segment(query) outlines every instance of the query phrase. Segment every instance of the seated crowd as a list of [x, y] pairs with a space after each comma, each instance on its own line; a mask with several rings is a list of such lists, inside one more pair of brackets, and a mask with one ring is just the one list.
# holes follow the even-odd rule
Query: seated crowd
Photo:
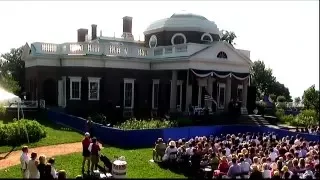
[[184, 139], [180, 139], [176, 141], [169, 139], [166, 144], [160, 137], [157, 141], [153, 153], [153, 160], [160, 161], [168, 165], [175, 164], [179, 167], [184, 167], [187, 172], [193, 172], [193, 176], [202, 176], [216, 178], [249, 178], [260, 179], [264, 178], [305, 179], [320, 179], [319, 152], [320, 145], [319, 142], [309, 142], [297, 135], [296, 137], [288, 137], [279, 138], [275, 133], [252, 133], [248, 132], [244, 134], [229, 134], [216, 137], [212, 136], [208, 137], [196, 137], [188, 140]]
[[315, 135], [318, 135], [316, 134], [320, 135], [320, 126], [308, 126], [310, 127], [300, 128], [300, 130], [297, 126], [296, 128], [296, 132], [307, 133]]
[[31, 153], [30, 158], [28, 154], [29, 150], [27, 146], [22, 147], [22, 154], [20, 158], [22, 175], [24, 179], [60, 179], [58, 180], [66, 179], [66, 171], [62, 170], [57, 171], [55, 168], [55, 159], [53, 158], [49, 158], [46, 162], [46, 158], [44, 155], [40, 155], [38, 159], [38, 157], [37, 153], [33, 152]]

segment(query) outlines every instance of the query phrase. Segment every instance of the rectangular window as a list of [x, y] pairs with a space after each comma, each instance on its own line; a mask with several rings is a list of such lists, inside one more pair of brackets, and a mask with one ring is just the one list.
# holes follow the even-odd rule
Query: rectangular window
[[218, 86], [218, 105], [219, 109], [224, 109], [225, 105], [225, 84], [223, 83], [219, 83]]
[[158, 108], [158, 104], [159, 90], [159, 80], [153, 80], [152, 93], [152, 109], [156, 109]]
[[177, 104], [177, 108], [180, 112], [182, 109], [182, 86], [183, 82], [182, 80], [178, 80], [177, 85], [177, 102], [176, 100]]
[[134, 79], [124, 79], [124, 108], [133, 108], [134, 106]]
[[88, 77], [88, 82], [89, 80], [88, 87], [88, 99], [91, 100], [99, 100], [100, 90], [100, 78]]
[[73, 100], [81, 100], [81, 77], [70, 77], [70, 99]]
[[243, 91], [243, 85], [238, 85], [237, 88], [237, 98], [240, 100], [238, 101], [242, 101]]

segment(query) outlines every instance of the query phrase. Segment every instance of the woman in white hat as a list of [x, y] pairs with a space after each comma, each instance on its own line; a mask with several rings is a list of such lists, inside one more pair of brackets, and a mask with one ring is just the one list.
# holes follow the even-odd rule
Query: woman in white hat
[[165, 151], [165, 154], [163, 159], [164, 161], [170, 159], [174, 158], [175, 156], [176, 158], [177, 150], [177, 149], [175, 141], [170, 141], [168, 146]]

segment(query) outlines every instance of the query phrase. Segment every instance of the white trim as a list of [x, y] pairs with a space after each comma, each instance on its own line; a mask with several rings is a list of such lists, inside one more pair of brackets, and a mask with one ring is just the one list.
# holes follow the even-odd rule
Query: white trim
[[[149, 40], [149, 46], [150, 48], [154, 48], [157, 47], [157, 39], [156, 35], [152, 35]], [[151, 46], [151, 41], [154, 37], [155, 41], [155, 43], [154, 47]]]
[[[217, 94], [218, 92], [217, 99], [218, 107], [216, 108], [220, 109], [224, 109], [226, 104], [226, 95], [225, 97], [226, 93], [226, 84], [224, 83], [218, 83], [218, 89]], [[222, 106], [220, 106], [220, 93], [221, 95], [220, 89], [221, 87], [224, 88], [224, 105]]]
[[202, 87], [205, 87], [203, 86], [198, 86], [198, 107], [203, 107], [201, 106], [202, 96]]
[[177, 104], [177, 109], [181, 111], [182, 111], [182, 99], [183, 85], [183, 81], [182, 80], [178, 80], [177, 82], [177, 86], [181, 86], [180, 87], [178, 90], [180, 91], [179, 100], [179, 104]]
[[[102, 78], [96, 77], [88, 77], [88, 100], [92, 101], [96, 100], [100, 100], [100, 79]], [[97, 98], [90, 98], [90, 83], [96, 83], [98, 84], [97, 91]]]
[[[201, 41], [209, 42], [213, 42], [213, 40], [212, 36], [208, 33], [204, 33], [201, 37]], [[204, 40], [205, 35], [206, 36], [209, 36], [210, 40], [211, 41]]]
[[[69, 77], [70, 81], [70, 90], [69, 88], [70, 94], [70, 98], [68, 99], [73, 100], [81, 100], [81, 81], [82, 77], [69, 76], [71, 77]], [[79, 84], [79, 97], [77, 98], [73, 98], [72, 93], [72, 88], [73, 90], [72, 83], [74, 82], [78, 82]]]
[[[133, 109], [134, 107], [134, 83], [135, 79], [124, 78], [124, 89], [123, 94], [124, 92], [123, 96], [124, 96], [123, 100], [123, 104], [124, 108], [125, 108]], [[129, 107], [127, 106], [126, 108], [125, 104], [125, 99], [126, 101], [125, 96], [125, 92], [126, 94], [125, 89], [126, 91], [125, 87], [126, 87], [125, 85], [128, 84], [132, 84], [132, 92], [131, 97], [132, 95], [131, 100], [131, 106]]]
[[[183, 80], [177, 80], [177, 87], [180, 86], [179, 91], [180, 91], [179, 104], [177, 102], [176, 106], [178, 110], [179, 109], [181, 112], [182, 108], [181, 110], [182, 106], [182, 99], [183, 85]], [[172, 80], [170, 80], [170, 85], [172, 82]], [[178, 89], [177, 90], [178, 92]]]
[[174, 40], [177, 36], [181, 36], [184, 40], [184, 43], [181, 44], [186, 44], [187, 43], [187, 39], [185, 35], [182, 33], [177, 33], [173, 35], [171, 39], [171, 44], [174, 45], [176, 44], [174, 44]]
[[[159, 101], [159, 92], [160, 88], [159, 90], [160, 85], [159, 87], [160, 83], [160, 80], [158, 79], [153, 79], [152, 92], [152, 109], [157, 109], [158, 109]], [[158, 103], [156, 108], [155, 107], [154, 96], [155, 98], [155, 89], [154, 88], [157, 83], [158, 87], [158, 91], [157, 95], [158, 99]]]

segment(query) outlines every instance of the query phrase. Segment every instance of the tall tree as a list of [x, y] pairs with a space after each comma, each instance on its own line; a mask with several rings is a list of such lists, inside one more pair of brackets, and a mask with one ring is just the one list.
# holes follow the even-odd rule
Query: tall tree
[[301, 102], [301, 98], [299, 97], [298, 97], [294, 98], [295, 107], [296, 106], [298, 106]]
[[274, 100], [279, 96], [284, 96], [287, 102], [292, 102], [292, 99], [290, 95], [289, 89], [279, 82], [276, 79], [273, 75], [272, 69], [268, 68], [266, 68], [264, 62], [259, 60], [254, 62], [252, 67], [251, 68], [251, 83], [257, 87], [257, 97], [261, 97], [263, 95], [271, 95]]
[[303, 94], [302, 99], [304, 106], [308, 109], [314, 109], [316, 112], [318, 116], [319, 114], [319, 101], [320, 91], [315, 89], [315, 85], [313, 85], [306, 90], [305, 90]]
[[271, 92], [276, 95], [279, 96], [284, 96], [287, 103], [288, 102], [292, 102], [292, 98], [290, 94], [289, 89], [283, 84], [277, 81], [274, 82], [270, 85], [269, 92]]
[[230, 31], [223, 30], [222, 32], [222, 36], [220, 40], [223, 41], [225, 41], [232, 45], [235, 45], [234, 40], [236, 39], [234, 38], [237, 38], [236, 34], [234, 32]]
[[[262, 94], [271, 94], [271, 92], [269, 92], [270, 86], [275, 82], [275, 78], [272, 74], [272, 70], [270, 68], [266, 68], [264, 62], [259, 60], [257, 62], [256, 60], [251, 68], [251, 83], [257, 87], [257, 97], [261, 97]], [[276, 93], [275, 95], [277, 95]]]
[[20, 94], [22, 90], [23, 91], [24, 91], [25, 71], [25, 66], [24, 61], [21, 60], [22, 50], [23, 52], [23, 47], [19, 47], [21, 48], [13, 48], [7, 53], [1, 55], [1, 57], [0, 61], [1, 65], [0, 69], [1, 73], [4, 77], [8, 78], [7, 75], [10, 74], [10, 81], [12, 80], [17, 81], [19, 86], [21, 87], [20, 90], [20, 91], [14, 93]]

